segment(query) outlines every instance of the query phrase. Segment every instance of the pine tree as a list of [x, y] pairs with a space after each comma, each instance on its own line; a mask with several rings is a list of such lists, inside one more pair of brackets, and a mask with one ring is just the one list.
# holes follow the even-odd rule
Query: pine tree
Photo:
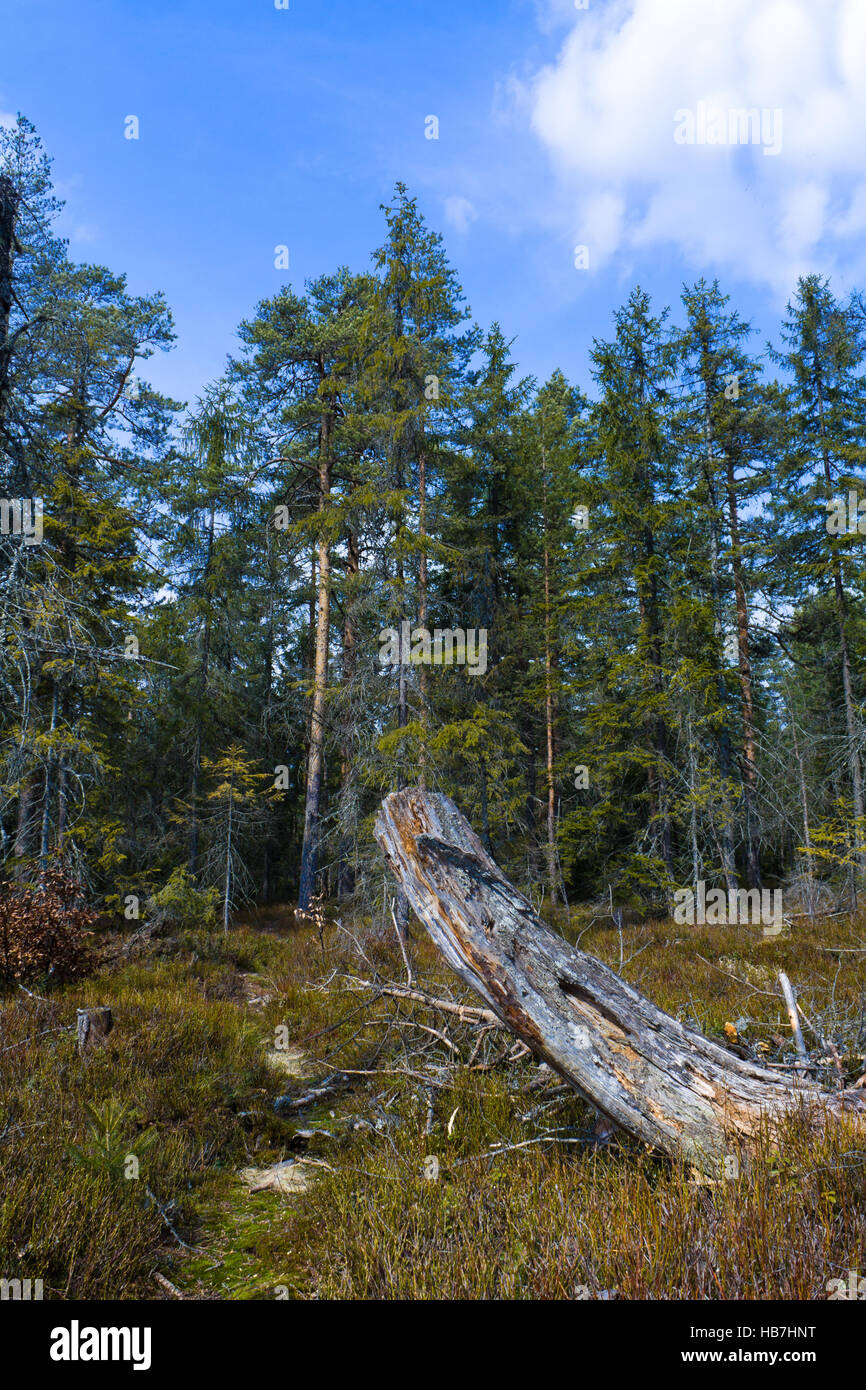
[[[517, 370], [501, 328], [495, 323], [484, 337], [478, 364], [469, 371], [454, 448], [446, 454], [441, 536], [444, 547], [437, 608], [444, 618], [487, 633], [487, 672], [482, 676], [452, 680], [447, 688], [468, 696], [477, 719], [481, 716], [481, 695], [488, 712], [483, 724], [491, 733], [498, 728], [502, 747], [499, 753], [494, 742], [472, 738], [474, 776], [460, 794], [472, 797], [477, 786], [479, 811], [483, 842], [492, 843], [492, 792], [494, 788], [500, 822], [513, 818], [517, 804], [525, 799], [525, 788], [511, 756], [517, 747], [535, 748], [538, 738], [535, 713], [525, 699], [532, 657], [523, 641], [533, 580], [531, 574], [531, 529], [526, 520], [538, 501], [539, 452], [537, 435], [530, 441], [527, 420], [534, 384], [530, 378], [515, 378]], [[464, 698], [455, 706], [449, 702], [440, 715], [449, 725], [466, 716]]]
[[245, 852], [253, 837], [261, 833], [268, 821], [270, 805], [278, 794], [269, 775], [257, 769], [240, 745], [233, 745], [219, 758], [202, 760], [202, 774], [214, 784], [207, 795], [205, 823], [208, 841], [208, 851], [203, 868], [203, 878], [206, 884], [221, 880], [223, 928], [228, 932], [231, 911], [238, 894], [252, 895], [254, 886], [245, 866]]
[[585, 404], [560, 372], [556, 373], [537, 394], [532, 417], [533, 434], [538, 437], [534, 453], [541, 481], [540, 510], [534, 530], [537, 537], [538, 597], [532, 605], [536, 630], [543, 631], [543, 691], [546, 783], [546, 854], [548, 889], [552, 905], [558, 903], [561, 875], [557, 840], [558, 800], [557, 787], [561, 777], [560, 750], [563, 740], [560, 730], [561, 708], [571, 680], [581, 669], [579, 654], [565, 636], [569, 629], [569, 594], [575, 539], [589, 523], [589, 511], [578, 512], [580, 488], [581, 449], [585, 442], [582, 412]]
[[619, 613], [619, 624], [605, 666], [605, 695], [586, 723], [596, 739], [601, 783], [610, 786], [616, 767], [644, 768], [652, 853], [633, 856], [633, 871], [646, 887], [669, 887], [675, 877], [670, 788], [670, 705], [666, 688], [671, 662], [666, 630], [667, 554], [674, 509], [671, 501], [674, 467], [670, 422], [674, 350], [665, 314], [653, 316], [648, 296], [638, 288], [615, 316], [616, 334], [612, 342], [596, 343], [592, 352], [593, 374], [602, 395], [594, 413], [604, 506], [598, 522], [603, 527], [601, 573], [621, 589], [629, 605]]
[[256, 319], [242, 328], [249, 355], [246, 364], [236, 368], [260, 406], [279, 421], [278, 433], [293, 437], [296, 447], [291, 454], [280, 451], [271, 462], [282, 468], [282, 480], [275, 482], [275, 496], [286, 496], [286, 475], [313, 478], [313, 505], [292, 510], [286, 501], [276, 503], [284, 512], [282, 529], [301, 534], [315, 545], [315, 636], [312, 655], [309, 752], [307, 762], [298, 908], [306, 912], [313, 895], [320, 865], [331, 638], [332, 559], [335, 546], [347, 528], [346, 488], [352, 481], [340, 456], [357, 457], [357, 421], [350, 400], [357, 388], [359, 343], [363, 316], [370, 293], [370, 278], [353, 276], [344, 270], [311, 283], [303, 302], [287, 290], [274, 300], [260, 305]]
[[[393, 204], [384, 208], [388, 236], [374, 257], [378, 274], [365, 325], [365, 383], [383, 441], [391, 485], [395, 490], [395, 571], [398, 624], [408, 615], [412, 589], [416, 598], [419, 627], [426, 628], [428, 620], [428, 499], [431, 486], [436, 489], [435, 463], [449, 413], [455, 406], [463, 369], [476, 340], [473, 332], [455, 333], [467, 317], [457, 276], [446, 260], [441, 236], [428, 228], [404, 185], [397, 183]], [[408, 687], [402, 649], [398, 672], [398, 727], [405, 728], [408, 722]], [[422, 728], [427, 724], [427, 674], [423, 665], [419, 669], [419, 703]], [[414, 521], [408, 513], [408, 496], [414, 485], [416, 501]], [[405, 573], [408, 559], [416, 560], [416, 573], [411, 578]], [[425, 752], [422, 738], [420, 751], [422, 780]], [[398, 768], [397, 785], [403, 778]]]
[[[11, 731], [4, 781], [9, 799], [18, 802], [14, 855], [20, 862], [37, 854], [44, 873], [49, 853], [61, 849], [72, 854], [101, 836], [110, 841], [96, 788], [117, 773], [126, 713], [138, 697], [140, 681], [135, 631], [135, 610], [152, 579], [142, 552], [157, 529], [150, 508], [160, 490], [175, 404], [141, 383], [133, 396], [127, 391], [136, 365], [172, 342], [171, 320], [161, 296], [130, 297], [123, 279], [98, 266], [74, 266], [46, 252], [39, 264], [53, 307], [40, 328], [38, 388], [28, 395], [13, 388], [9, 400], [17, 403], [8, 419], [26, 419], [26, 428], [11, 451], [16, 479], [41, 492], [45, 510], [43, 543], [26, 550], [20, 543], [11, 564], [2, 632], [7, 671], [16, 670], [18, 717]], [[49, 195], [42, 189], [42, 208], [50, 207]]]
[[782, 329], [783, 350], [773, 355], [793, 376], [789, 394], [791, 434], [779, 476], [782, 492], [776, 500], [775, 514], [784, 543], [783, 554], [792, 566], [801, 596], [814, 589], [830, 598], [835, 621], [844, 715], [846, 755], [856, 834], [856, 860], [860, 876], [866, 867], [862, 829], [866, 812], [860, 749], [859, 697], [852, 656], [850, 611], [853, 591], [856, 603], [862, 602], [862, 567], [857, 556], [858, 523], [841, 525], [837, 500], [864, 488], [864, 455], [863, 418], [866, 396], [864, 320], [857, 300], [841, 306], [825, 278], [815, 275], [801, 278]]
[[[709, 703], [715, 746], [722, 813], [721, 840], [724, 877], [728, 891], [737, 885], [732, 799], [735, 779], [727, 672], [736, 663], [739, 684], [742, 737], [742, 788], [745, 816], [746, 870], [749, 887], [761, 887], [756, 736], [746, 568], [739, 508], [767, 484], [767, 468], [759, 466], [762, 448], [766, 457], [766, 418], [770, 404], [760, 387], [760, 366], [743, 351], [750, 327], [728, 310], [729, 298], [721, 294], [717, 283], [701, 281], [682, 295], [688, 322], [680, 343], [688, 391], [683, 410], [692, 451], [696, 504], [706, 516], [709, 557], [709, 593], [714, 639], [707, 653], [714, 677], [716, 701]], [[729, 645], [724, 636], [728, 631], [734, 639]]]

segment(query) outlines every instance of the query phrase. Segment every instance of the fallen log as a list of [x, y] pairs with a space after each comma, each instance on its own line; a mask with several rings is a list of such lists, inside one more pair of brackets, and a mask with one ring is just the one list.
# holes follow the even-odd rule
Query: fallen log
[[862, 1091], [826, 1093], [806, 1078], [784, 1078], [731, 1052], [660, 1010], [607, 966], [557, 936], [501, 872], [456, 806], [447, 797], [412, 788], [391, 794], [382, 803], [374, 830], [381, 849], [420, 921], [455, 972], [477, 992], [497, 1017], [614, 1125], [673, 1157], [682, 1156], [706, 1173], [718, 1174], [727, 1158], [795, 1108], [807, 1110], [813, 1120], [850, 1112], [866, 1135], [866, 1111]]

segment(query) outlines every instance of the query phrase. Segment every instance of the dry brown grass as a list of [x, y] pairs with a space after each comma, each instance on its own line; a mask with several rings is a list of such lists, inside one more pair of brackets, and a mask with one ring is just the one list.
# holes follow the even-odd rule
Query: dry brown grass
[[[163, 957], [146, 958], [38, 999], [10, 993], [0, 1009], [0, 1185], [0, 1275], [45, 1279], [47, 1297], [152, 1297], [157, 1267], [190, 1297], [824, 1299], [828, 1280], [863, 1268], [866, 1243], [866, 1153], [844, 1124], [816, 1137], [793, 1118], [781, 1143], [765, 1143], [739, 1177], [711, 1185], [627, 1139], [599, 1148], [591, 1134], [595, 1116], [502, 1035], [362, 987], [361, 980], [402, 980], [405, 967], [394, 942], [357, 923], [351, 934], [300, 927], [287, 909], [271, 911], [224, 936], [186, 935]], [[836, 1046], [846, 1082], [865, 1070], [863, 922], [842, 919], [800, 924], [794, 933], [770, 940], [747, 928], [682, 928], [656, 922], [625, 929], [623, 974], [664, 1007], [722, 1039], [726, 1023], [738, 1025], [737, 1045], [768, 1062], [787, 1063], [794, 1056], [776, 974], [783, 967], [795, 982], [814, 1032], [805, 1032], [828, 1086], [840, 1082], [829, 1044]], [[294, 1157], [314, 1160], [308, 1191], [250, 1193], [236, 1173]], [[117, 1025], [103, 1046], [87, 1058], [77, 1058], [71, 1028], [79, 1003], [110, 1003]], [[414, 934], [409, 953], [421, 985], [435, 994], [468, 998], [423, 935]], [[599, 922], [582, 935], [581, 947], [619, 966], [618, 932]], [[342, 1085], [299, 1112], [273, 1110], [278, 1093], [297, 1096], [337, 1074]], [[281, 1075], [266, 1059], [285, 1040], [308, 1059], [306, 1076]], [[123, 1178], [123, 1157], [141, 1148], [139, 1182]]]

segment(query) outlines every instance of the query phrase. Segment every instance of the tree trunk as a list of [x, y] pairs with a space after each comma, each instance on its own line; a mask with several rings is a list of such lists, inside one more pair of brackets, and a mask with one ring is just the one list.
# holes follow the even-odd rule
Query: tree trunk
[[199, 827], [198, 806], [203, 736], [204, 702], [207, 691], [211, 637], [211, 608], [209, 588], [209, 579], [213, 555], [216, 501], [213, 496], [210, 506], [206, 557], [202, 580], [202, 590], [206, 607], [201, 661], [197, 692], [195, 734], [192, 762], [192, 772], [190, 792], [190, 819], [188, 865], [190, 875], [194, 877], [198, 870], [199, 844]]
[[232, 882], [232, 847], [233, 825], [233, 793], [234, 771], [230, 776], [227, 832], [224, 889], [223, 922], [224, 932], [228, 932], [229, 928]]
[[[722, 718], [716, 737], [720, 781], [722, 816], [721, 838], [723, 854], [722, 868], [727, 892], [738, 888], [736, 866], [733, 821], [730, 793], [731, 765], [731, 741], [727, 724], [725, 679], [719, 668], [717, 678], [717, 691]], [[716, 468], [708, 383], [704, 379], [705, 478], [708, 496], [711, 592], [713, 615], [718, 637], [717, 648], [722, 644], [723, 636], [718, 527], [718, 510], [715, 482]]]
[[758, 784], [748, 614], [744, 574], [743, 555], [740, 536], [734, 459], [729, 451], [727, 458], [726, 479], [736, 610], [737, 616], [737, 646], [741, 704], [743, 747], [744, 789], [748, 865], [747, 880], [749, 888], [761, 889], [760, 848], [756, 805]]
[[703, 876], [701, 859], [698, 840], [697, 809], [697, 762], [691, 722], [691, 716], [689, 716], [688, 725], [690, 808], [690, 842], [691, 846], [693, 882], [696, 886]]
[[[863, 843], [864, 817], [866, 813], [859, 749], [858, 733], [847, 629], [847, 605], [838, 555], [833, 550], [831, 560], [835, 603], [839, 638], [846, 723], [848, 761], [852, 787], [853, 806], [855, 819], [854, 834], [858, 873], [862, 875], [866, 869], [866, 850]], [[819, 420], [824, 474], [828, 503], [831, 499], [833, 484], [827, 442], [823, 381], [817, 361], [814, 365], [819, 409]]]
[[479, 758], [480, 797], [481, 829], [481, 841], [487, 853], [492, 854], [492, 845], [490, 835], [489, 812], [488, 781], [487, 766], [484, 758]]
[[545, 645], [545, 705], [546, 739], [547, 807], [547, 836], [546, 851], [548, 888], [551, 906], [556, 906], [558, 901], [557, 871], [555, 780], [554, 776], [555, 754], [553, 671], [553, 660], [551, 630], [550, 554], [547, 530], [548, 526], [547, 507], [548, 490], [545, 452], [542, 450], [544, 549], [544, 623]]
[[513, 1032], [616, 1126], [673, 1157], [683, 1157], [705, 1172], [719, 1173], [727, 1156], [755, 1138], [765, 1121], [771, 1128], [787, 1112], [800, 1105], [813, 1107], [817, 1117], [850, 1111], [866, 1136], [866, 1096], [855, 1090], [828, 1095], [808, 1081], [790, 1081], [737, 1056], [661, 1011], [608, 967], [557, 937], [499, 870], [454, 804], [444, 796], [409, 788], [385, 798], [376, 823], [376, 838], [420, 920], [453, 969]]
[[355, 788], [353, 738], [354, 721], [351, 703], [354, 696], [353, 686], [356, 667], [357, 638], [352, 608], [354, 597], [354, 581], [360, 570], [360, 557], [357, 533], [350, 528], [347, 537], [346, 579], [346, 592], [343, 627], [342, 686], [345, 703], [341, 721], [340, 740], [340, 840], [337, 886], [337, 897], [342, 902], [353, 895], [355, 888], [355, 850], [357, 834], [357, 810]]
[[[670, 886], [675, 880], [673, 861], [671, 824], [667, 800], [666, 766], [667, 762], [667, 727], [663, 716], [659, 714], [651, 719], [651, 735], [656, 761], [647, 767], [647, 778], [650, 801], [653, 806], [653, 836], [657, 855], [664, 863], [667, 877], [666, 894], [670, 901]], [[650, 583], [648, 596], [644, 594], [640, 583], [637, 584], [641, 635], [638, 647], [649, 653], [651, 668], [649, 685], [653, 693], [654, 704], [658, 705], [664, 690], [661, 672], [661, 644], [657, 627], [657, 579], [653, 573]], [[654, 556], [654, 545], [652, 534], [647, 530], [645, 534], [645, 558], [651, 562]]]
[[77, 1010], [77, 1022], [76, 1026], [77, 1040], [77, 1049], [79, 1054], [86, 1052], [92, 1044], [99, 1040], [104, 1040], [111, 1031], [113, 1026], [113, 1019], [111, 1007], [102, 1005], [90, 1008], [82, 1008]]
[[16, 243], [15, 232], [19, 206], [19, 195], [8, 175], [2, 174], [0, 178], [0, 438], [5, 432], [7, 387], [10, 354], [9, 327], [13, 298], [13, 281]]
[[[323, 523], [318, 542], [318, 599], [309, 759], [307, 773], [304, 829], [298, 902], [300, 911], [308, 912], [315, 887], [319, 855], [321, 801], [324, 763], [325, 711], [328, 671], [330, 619], [330, 542]], [[331, 415], [328, 411], [323, 416], [320, 447], [319, 474], [319, 511], [324, 512], [328, 506], [331, 484], [332, 463], [331, 452]]]
[[[406, 655], [403, 648], [404, 628], [402, 618], [406, 611], [406, 604], [403, 538], [403, 507], [401, 503], [396, 529], [396, 543], [397, 553], [396, 568], [397, 590], [399, 597], [399, 612], [401, 620], [398, 627], [399, 637], [398, 698], [398, 728], [406, 728], [408, 721], [408, 690], [406, 678]], [[394, 906], [395, 922], [398, 934], [402, 940], [408, 940], [409, 903], [402, 885], [398, 885]], [[400, 749], [396, 780], [398, 792], [405, 786], [402, 765], [404, 751]], [[402, 468], [398, 468], [397, 486], [402, 489], [403, 481]]]
[[57, 722], [58, 704], [58, 684], [54, 680], [53, 685], [52, 712], [50, 726], [50, 741], [45, 764], [43, 804], [40, 843], [40, 871], [43, 876], [47, 870], [51, 843], [51, 830], [55, 777], [55, 757], [53, 745]]
[[64, 838], [68, 824], [69, 810], [69, 770], [64, 760], [61, 759], [59, 766], [58, 785], [58, 808], [57, 831], [57, 842], [59, 849], [63, 850]]
[[[36, 825], [36, 807], [38, 772], [33, 772], [24, 777], [19, 795], [17, 827], [13, 852], [14, 858], [20, 861], [29, 857], [32, 852]], [[23, 876], [23, 871], [19, 862], [15, 875], [17, 877]]]
[[789, 696], [788, 705], [795, 757], [798, 770], [798, 780], [802, 812], [806, 873], [809, 885], [808, 896], [808, 911], [812, 913], [814, 905], [814, 865], [812, 851], [808, 798], [805, 775], [804, 762], [797, 735], [796, 714], [793, 704]]
[[[426, 454], [423, 444], [418, 457], [418, 498], [419, 502], [418, 531], [420, 549], [418, 579], [418, 601], [419, 627], [426, 629], [428, 613], [427, 591], [428, 583], [428, 572], [426, 548], [426, 505], [427, 497], [426, 474]], [[423, 789], [425, 782], [426, 748], [426, 737], [428, 717], [428, 703], [427, 670], [425, 665], [421, 664], [418, 669], [420, 718], [423, 733], [419, 750], [419, 784]]]
[[[313, 677], [313, 714], [310, 721], [310, 757], [307, 763], [307, 796], [304, 808], [303, 847], [300, 853], [300, 886], [297, 892], [297, 907], [307, 913], [316, 887], [320, 830], [322, 773], [325, 751], [325, 698], [328, 686], [328, 641], [331, 630], [331, 544], [323, 527], [318, 543], [318, 609]], [[326, 412], [322, 422], [320, 456], [318, 463], [318, 510], [324, 512], [331, 489], [331, 416]]]

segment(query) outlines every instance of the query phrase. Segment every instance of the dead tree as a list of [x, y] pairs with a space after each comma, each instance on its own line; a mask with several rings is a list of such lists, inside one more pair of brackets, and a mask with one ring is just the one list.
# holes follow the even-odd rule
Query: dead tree
[[851, 1090], [828, 1095], [807, 1079], [790, 1080], [728, 1052], [725, 1048], [661, 1011], [607, 966], [556, 936], [501, 872], [452, 801], [443, 796], [407, 788], [385, 798], [376, 821], [375, 836], [412, 907], [453, 970], [478, 993], [499, 1019], [617, 1127], [673, 1157], [684, 1157], [704, 1172], [718, 1173], [726, 1157], [751, 1143], [762, 1128], [772, 1129], [782, 1116], [800, 1107], [815, 1121], [849, 1111], [866, 1135], [866, 1109], [862, 1093]]

